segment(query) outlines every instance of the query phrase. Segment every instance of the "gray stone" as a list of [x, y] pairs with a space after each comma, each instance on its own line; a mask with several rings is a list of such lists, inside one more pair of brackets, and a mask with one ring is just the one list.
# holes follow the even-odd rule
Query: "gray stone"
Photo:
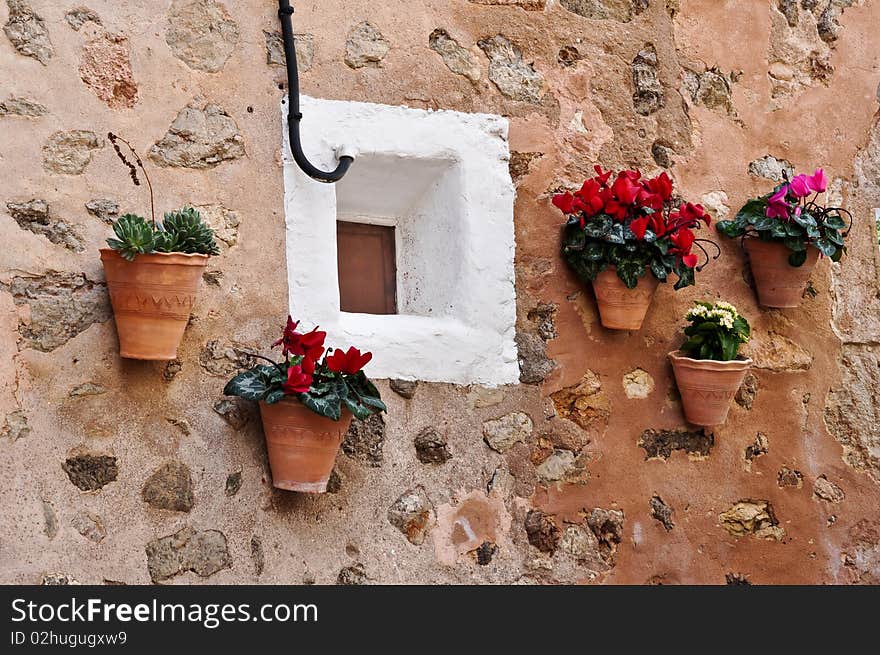
[[681, 450], [686, 452], [692, 458], [703, 458], [708, 456], [714, 443], [714, 435], [703, 430], [696, 431], [682, 430], [657, 430], [649, 429], [642, 432], [637, 445], [646, 451], [646, 460], [657, 458], [665, 460], [669, 458], [673, 451]]
[[838, 21], [839, 16], [843, 13], [842, 8], [833, 2], [828, 2], [826, 7], [819, 16], [817, 22], [817, 31], [821, 39], [828, 44], [833, 44], [838, 38], [839, 33], [842, 27]]
[[229, 248], [237, 244], [240, 220], [236, 212], [229, 209], [222, 205], [216, 204], [209, 205], [199, 205], [195, 206], [202, 218], [214, 231], [214, 235], [221, 247]]
[[755, 441], [751, 444], [747, 446], [744, 452], [744, 458], [746, 465], [746, 470], [751, 470], [752, 463], [756, 458], [764, 455], [769, 452], [769, 440], [764, 433], [758, 432]]
[[730, 77], [716, 68], [710, 68], [702, 73], [690, 70], [685, 70], [683, 85], [686, 92], [690, 97], [692, 102], [714, 110], [722, 110], [729, 115], [736, 115], [731, 96], [732, 90], [732, 81]]
[[646, 116], [654, 113], [664, 106], [665, 102], [664, 90], [658, 76], [659, 63], [657, 53], [653, 44], [647, 43], [637, 54], [632, 63], [632, 79], [634, 88], [633, 103], [635, 110], [638, 114]]
[[335, 468], [331, 472], [328, 479], [326, 491], [328, 493], [336, 494], [341, 491], [344, 481], [343, 475]]
[[743, 383], [737, 392], [735, 398], [735, 402], [740, 406], [747, 410], [751, 410], [755, 399], [756, 399], [759, 387], [759, 381], [757, 377], [754, 373], [749, 372], [745, 377]]
[[162, 373], [163, 381], [170, 382], [182, 371], [183, 365], [181, 359], [174, 359], [168, 361], [163, 367]]
[[657, 139], [652, 145], [651, 150], [652, 157], [657, 165], [663, 168], [668, 169], [672, 167], [675, 163], [673, 159], [675, 152], [671, 146]]
[[402, 494], [391, 506], [388, 510], [387, 515], [389, 522], [403, 534], [409, 542], [415, 545], [423, 544], [433, 522], [434, 508], [423, 487], [419, 485]]
[[814, 481], [813, 492], [814, 499], [824, 501], [830, 503], [841, 503], [845, 498], [845, 493], [839, 486], [828, 480], [825, 475], [821, 475]]
[[795, 27], [798, 25], [799, 21], [798, 0], [777, 0], [777, 8], [785, 17], [789, 27]]
[[520, 381], [525, 384], [540, 384], [556, 367], [556, 362], [546, 356], [546, 342], [539, 335], [526, 332], [517, 331], [515, 338], [517, 348], [520, 373]]
[[420, 462], [428, 464], [443, 464], [453, 457], [449, 451], [446, 439], [433, 427], [427, 427], [420, 432], [414, 439], [414, 444], [416, 451], [416, 455]]
[[[558, 334], [555, 323], [558, 306], [554, 303], [539, 303], [527, 312], [527, 319], [535, 326], [537, 334], [545, 341], [548, 341], [557, 338]], [[541, 153], [526, 153], [536, 155], [541, 156]]]
[[28, 99], [12, 96], [10, 96], [7, 100], [0, 102], [0, 117], [5, 116], [34, 117], [38, 117], [46, 115], [48, 111], [44, 105]]
[[636, 16], [643, 12], [649, 6], [649, 0], [560, 0], [560, 4], [566, 9], [583, 17], [596, 20], [614, 20], [620, 22], [630, 22]]
[[489, 78], [503, 95], [513, 99], [534, 104], [540, 104], [544, 94], [544, 81], [542, 75], [535, 70], [532, 64], [526, 63], [523, 58], [523, 53], [516, 45], [501, 34], [478, 41], [478, 46], [483, 50], [489, 60]]
[[565, 479], [567, 475], [574, 467], [576, 462], [576, 458], [575, 454], [568, 450], [557, 449], [541, 463], [535, 467], [535, 472], [539, 479], [545, 482], [557, 482]]
[[94, 132], [86, 130], [57, 131], [49, 137], [42, 149], [43, 165], [46, 170], [54, 173], [70, 175], [81, 175], [91, 161], [93, 151], [103, 148], [103, 143]]
[[664, 502], [660, 496], [654, 495], [650, 500], [651, 516], [663, 525], [666, 531], [670, 531], [673, 529], [674, 525], [672, 518], [673, 509]]
[[385, 422], [381, 414], [376, 414], [363, 421], [354, 420], [345, 436], [342, 446], [343, 452], [350, 458], [367, 464], [372, 467], [380, 467], [383, 461], [383, 449], [385, 438]]
[[169, 461], [155, 471], [146, 481], [141, 492], [142, 500], [156, 509], [163, 509], [173, 511], [190, 512], [194, 504], [194, 492], [193, 483], [189, 467], [178, 461]]
[[112, 224], [119, 216], [120, 207], [117, 201], [110, 199], [95, 199], [87, 202], [85, 206], [89, 214], [98, 218], [108, 224]]
[[338, 585], [363, 585], [367, 583], [367, 575], [364, 567], [362, 563], [357, 563], [354, 565], [341, 569], [336, 580]]
[[265, 567], [265, 557], [261, 539], [258, 535], [253, 535], [250, 542], [251, 555], [254, 566], [254, 572], [256, 576], [260, 576], [263, 572]]
[[595, 565], [604, 563], [601, 557], [599, 545], [597, 538], [591, 531], [577, 524], [568, 524], [563, 531], [559, 543], [559, 550], [564, 553], [573, 557], [579, 562]]
[[482, 566], [486, 566], [491, 563], [492, 559], [498, 550], [497, 544], [489, 541], [484, 541], [481, 545], [472, 552], [478, 565]]
[[481, 79], [481, 69], [478, 61], [468, 49], [463, 47], [442, 28], [436, 28], [429, 36], [429, 47], [440, 55], [449, 70], [463, 76], [476, 83]]
[[100, 543], [106, 536], [106, 530], [100, 517], [84, 510], [77, 513], [71, 521], [72, 527], [83, 537], [95, 543]]
[[48, 30], [42, 18], [37, 14], [26, 0], [7, 0], [9, 11], [8, 20], [4, 27], [4, 32], [15, 49], [22, 55], [36, 59], [45, 66], [54, 54], [54, 49], [49, 36]]
[[113, 315], [107, 296], [105, 285], [91, 282], [83, 274], [53, 273], [37, 277], [14, 277], [8, 286], [0, 284], [0, 288], [11, 293], [16, 305], [28, 305], [30, 318], [20, 324], [19, 332], [24, 341], [24, 346], [44, 352], [49, 352], [60, 346], [95, 323], [105, 322]]
[[47, 586], [55, 586], [78, 585], [80, 584], [72, 575], [63, 573], [53, 573], [45, 573], [41, 579], [40, 585]]
[[75, 398], [79, 397], [101, 395], [107, 393], [108, 390], [102, 385], [90, 382], [86, 382], [71, 389], [68, 393], [69, 397]]
[[784, 465], [777, 474], [777, 483], [780, 488], [802, 488], [803, 484], [803, 475], [800, 471], [792, 469]]
[[150, 149], [150, 157], [160, 166], [199, 169], [207, 169], [215, 167], [225, 161], [231, 161], [245, 156], [244, 140], [235, 121], [220, 107], [214, 104], [208, 104], [201, 108], [188, 106], [180, 111], [164, 137]]
[[583, 57], [577, 47], [572, 45], [567, 45], [560, 49], [557, 55], [557, 62], [566, 68], [574, 65], [583, 58]]
[[350, 31], [346, 42], [345, 63], [352, 68], [356, 69], [368, 66], [377, 67], [387, 54], [390, 48], [390, 44], [378, 29], [368, 21], [364, 21], [353, 27]]
[[235, 344], [218, 340], [212, 340], [207, 342], [200, 352], [199, 357], [200, 366], [210, 375], [218, 377], [228, 377], [242, 370], [252, 367], [255, 359], [247, 355], [244, 349]]
[[546, 553], [551, 553], [555, 552], [561, 537], [560, 531], [553, 517], [540, 510], [534, 509], [528, 512], [526, 516], [524, 525], [529, 543], [540, 551]]
[[519, 442], [526, 442], [533, 432], [533, 422], [527, 414], [520, 412], [513, 412], [497, 419], [485, 421], [482, 427], [484, 439], [488, 446], [499, 453], [503, 453]]
[[220, 72], [237, 47], [240, 37], [238, 25], [229, 14], [223, 4], [212, 0], [174, 0], [168, 11], [168, 28], [165, 35], [165, 40], [174, 55], [192, 69], [213, 73]]
[[16, 410], [6, 415], [4, 425], [0, 432], [0, 436], [9, 438], [13, 443], [20, 438], [25, 438], [29, 436], [31, 430], [28, 424], [27, 416], [23, 410]]
[[631, 399], [646, 399], [653, 392], [655, 385], [653, 378], [648, 372], [640, 368], [636, 368], [624, 375], [623, 380], [623, 386], [626, 396]]
[[587, 525], [596, 537], [599, 544], [600, 554], [609, 564], [613, 562], [618, 546], [622, 542], [625, 514], [618, 510], [609, 510], [602, 508], [594, 508], [587, 517]]
[[238, 398], [227, 399], [223, 398], [214, 403], [213, 410], [218, 414], [231, 426], [236, 430], [240, 429], [246, 425], [250, 417], [250, 413], [248, 408], [242, 399]]
[[418, 386], [418, 381], [391, 379], [389, 384], [391, 389], [400, 396], [407, 399], [412, 399], [414, 396]]
[[6, 205], [9, 213], [21, 228], [42, 236], [54, 243], [65, 247], [76, 252], [82, 252], [85, 248], [84, 242], [77, 232], [63, 221], [52, 216], [48, 204], [45, 200], [33, 199], [29, 201], [19, 203], [11, 202]]
[[748, 174], [777, 182], [781, 182], [784, 178], [783, 173], [787, 174], [790, 179], [794, 172], [794, 166], [786, 159], [780, 159], [768, 154], [749, 163], [748, 170]]
[[68, 457], [62, 465], [62, 468], [72, 483], [83, 491], [94, 491], [102, 488], [117, 479], [118, 473], [117, 460], [114, 456], [82, 454]]
[[[315, 54], [314, 35], [305, 33], [296, 33], [294, 38], [297, 66], [300, 73], [308, 72], [313, 67]], [[286, 58], [284, 53], [282, 33], [275, 31], [270, 31], [264, 30], [268, 65], [282, 67], [286, 65]]]
[[95, 11], [87, 7], [81, 6], [72, 9], [66, 12], [65, 17], [67, 22], [74, 31], [79, 31], [85, 23], [90, 22], [100, 25], [102, 24], [100, 17]]
[[233, 497], [238, 493], [242, 485], [242, 471], [238, 470], [228, 475], [225, 484], [225, 495], [228, 497]]
[[58, 534], [58, 524], [57, 517], [52, 504], [45, 500], [41, 501], [44, 523], [44, 533], [50, 541]]
[[224, 534], [217, 530], [205, 530], [197, 531], [190, 527], [186, 527], [175, 533], [149, 542], [145, 548], [148, 570], [153, 582], [163, 582], [181, 573], [189, 571], [205, 578], [232, 566], [232, 560], [228, 551], [227, 540]]

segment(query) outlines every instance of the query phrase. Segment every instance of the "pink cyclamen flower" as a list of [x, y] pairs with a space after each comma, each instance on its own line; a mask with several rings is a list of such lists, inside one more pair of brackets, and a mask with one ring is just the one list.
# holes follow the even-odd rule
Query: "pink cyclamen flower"
[[809, 196], [813, 190], [808, 176], [804, 174], [801, 174], [796, 176], [791, 180], [790, 185], [791, 190], [797, 198], [803, 198]]
[[824, 193], [827, 187], [827, 179], [823, 169], [817, 168], [812, 176], [807, 177], [807, 183], [812, 190], [818, 193]]
[[790, 187], [785, 185], [769, 198], [766, 212], [767, 218], [778, 218], [789, 219], [790, 206], [785, 199]]

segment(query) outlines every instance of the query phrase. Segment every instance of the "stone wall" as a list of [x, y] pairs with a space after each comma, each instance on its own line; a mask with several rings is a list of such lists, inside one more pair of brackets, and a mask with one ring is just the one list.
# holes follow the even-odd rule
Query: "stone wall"
[[[304, 496], [271, 490], [259, 423], [252, 407], [221, 396], [224, 379], [244, 362], [236, 347], [257, 348], [274, 338], [287, 313], [279, 103], [284, 70], [274, 1], [268, 0], [5, 1], [0, 3], [0, 180], [0, 235], [5, 243], [0, 270], [0, 498], [0, 582], [189, 583], [605, 582], [610, 583], [843, 583], [880, 581], [880, 396], [880, 305], [873, 208], [880, 205], [880, 128], [876, 127], [880, 55], [875, 41], [880, 5], [872, 0], [464, 0], [297, 2], [295, 15], [304, 92], [316, 97], [495, 113], [510, 117], [511, 173], [516, 184], [517, 295], [522, 384], [494, 389], [380, 381], [390, 412], [350, 432], [328, 495]], [[554, 190], [580, 182], [597, 161], [608, 167], [670, 168], [683, 193], [724, 216], [779, 177], [784, 167], [824, 165], [857, 220], [843, 265], [821, 262], [799, 310], [759, 311], [742, 254], [735, 243], [723, 242], [724, 255], [684, 292], [661, 288], [642, 331], [612, 334], [599, 326], [592, 294], [568, 272], [557, 254], [561, 218], [549, 202]], [[213, 259], [176, 363], [120, 361], [97, 249], [109, 233], [107, 222], [125, 210], [148, 212], [147, 192], [130, 184], [105, 135], [122, 134], [146, 155], [161, 210], [196, 204], [219, 232], [224, 254]], [[693, 299], [716, 297], [734, 302], [754, 324], [756, 369], [739, 393], [727, 425], [709, 433], [685, 425], [665, 354], [679, 344], [682, 315]]]

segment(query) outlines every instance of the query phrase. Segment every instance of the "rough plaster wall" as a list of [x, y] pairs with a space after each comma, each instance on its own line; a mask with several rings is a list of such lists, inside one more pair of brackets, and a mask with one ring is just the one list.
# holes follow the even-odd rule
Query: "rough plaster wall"
[[[281, 78], [274, 1], [187, 0], [136, 2], [18, 0], [0, 4], [0, 76], [5, 82], [0, 103], [0, 236], [6, 244], [0, 269], [0, 386], [0, 488], [5, 509], [0, 532], [1, 581], [167, 582], [459, 582], [772, 583], [877, 582], [880, 577], [877, 442], [877, 256], [870, 224], [878, 199], [877, 98], [880, 64], [874, 33], [880, 14], [878, 2], [650, 1], [433, 0], [377, 3], [356, 0], [297, 3], [304, 91], [318, 97], [506, 114], [509, 118], [516, 205], [519, 341], [524, 384], [492, 391], [443, 385], [379, 383], [391, 406], [388, 418], [349, 435], [331, 494], [314, 498], [271, 490], [260, 431], [253, 409], [220, 398], [224, 378], [241, 363], [234, 346], [256, 347], [275, 337], [286, 303], [277, 83]], [[548, 202], [552, 190], [580, 179], [596, 160], [608, 166], [670, 167], [684, 194], [726, 212], [769, 184], [748, 172], [774, 176], [785, 160], [801, 168], [821, 163], [834, 175], [857, 219], [848, 260], [835, 272], [822, 261], [801, 308], [772, 313], [757, 309], [742, 255], [732, 242], [695, 288], [678, 293], [662, 288], [641, 333], [610, 334], [599, 327], [592, 294], [568, 273], [557, 255], [559, 217]], [[146, 210], [146, 196], [127, 182], [104, 136], [108, 129], [128, 137], [144, 152], [155, 145], [153, 175], [160, 208], [208, 204], [228, 247], [211, 268], [175, 365], [119, 361], [97, 253], [116, 207]], [[758, 368], [740, 393], [727, 425], [709, 434], [686, 429], [664, 354], [678, 344], [681, 315], [692, 299], [717, 295], [736, 303], [753, 321]]]

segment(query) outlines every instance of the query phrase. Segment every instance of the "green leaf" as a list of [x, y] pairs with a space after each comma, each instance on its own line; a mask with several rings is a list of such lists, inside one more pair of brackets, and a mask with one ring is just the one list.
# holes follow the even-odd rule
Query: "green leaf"
[[803, 239], [791, 237], [784, 240], [783, 243], [785, 246], [794, 252], [806, 251], [807, 246]]
[[355, 417], [360, 420], [364, 420], [372, 416], [373, 412], [367, 407], [351, 397], [347, 397], [343, 400], [345, 404]]
[[745, 226], [736, 221], [726, 220], [718, 221], [716, 225], [717, 231], [721, 234], [729, 238], [736, 238], [742, 236], [746, 231]]
[[788, 260], [790, 265], [794, 267], [799, 267], [803, 265], [806, 261], [807, 257], [807, 252], [805, 248], [803, 250], [792, 252], [789, 256]]
[[138, 254], [145, 254], [153, 252], [155, 248], [155, 241], [153, 227], [142, 217], [132, 214], [125, 214], [113, 223], [113, 229], [116, 239], [111, 238], [107, 240], [108, 245], [113, 249], [119, 252], [122, 257], [129, 261], [133, 261]]
[[665, 266], [661, 260], [656, 258], [651, 261], [651, 271], [654, 276], [658, 279], [665, 282], [668, 277], [668, 272]]
[[763, 199], [751, 199], [740, 209], [735, 218], [735, 222], [742, 226], [753, 224], [760, 218], [766, 218], [766, 201]]
[[267, 404], [274, 404], [284, 399], [286, 395], [283, 389], [274, 389], [267, 393], [264, 400]]
[[680, 261], [676, 263], [675, 273], [679, 277], [675, 285], [673, 289], [678, 290], [695, 284], [695, 269], [689, 268]]
[[191, 207], [184, 207], [183, 209], [165, 214], [163, 222], [158, 226], [158, 231], [156, 235], [156, 250], [160, 252], [175, 252], [191, 254], [219, 255], [220, 251], [215, 239], [213, 230], [203, 220], [198, 211]]
[[624, 283], [628, 289], [633, 289], [637, 286], [639, 278], [644, 276], [646, 271], [644, 265], [637, 261], [621, 261], [617, 266], [617, 275]]
[[604, 248], [602, 244], [598, 242], [589, 242], [586, 246], [583, 252], [583, 256], [590, 261], [598, 261], [604, 258]]
[[837, 246], [826, 239], [817, 239], [814, 245], [825, 255], [830, 257], [836, 252]]
[[337, 394], [333, 393], [322, 396], [316, 396], [311, 393], [304, 393], [299, 396], [302, 403], [310, 410], [318, 414], [334, 420], [339, 420], [341, 413], [341, 409], [342, 399]]
[[834, 213], [827, 214], [823, 223], [824, 226], [835, 230], [844, 230], [847, 226], [847, 224], [843, 218], [838, 214]]
[[729, 361], [735, 359], [737, 355], [739, 346], [739, 339], [730, 334], [719, 334], [719, 338], [721, 345], [721, 361]]
[[251, 369], [240, 373], [231, 379], [224, 388], [224, 394], [230, 396], [237, 396], [249, 400], [256, 401], [263, 400], [273, 388], [272, 379], [272, 371], [275, 367], [267, 365], [258, 365]]

